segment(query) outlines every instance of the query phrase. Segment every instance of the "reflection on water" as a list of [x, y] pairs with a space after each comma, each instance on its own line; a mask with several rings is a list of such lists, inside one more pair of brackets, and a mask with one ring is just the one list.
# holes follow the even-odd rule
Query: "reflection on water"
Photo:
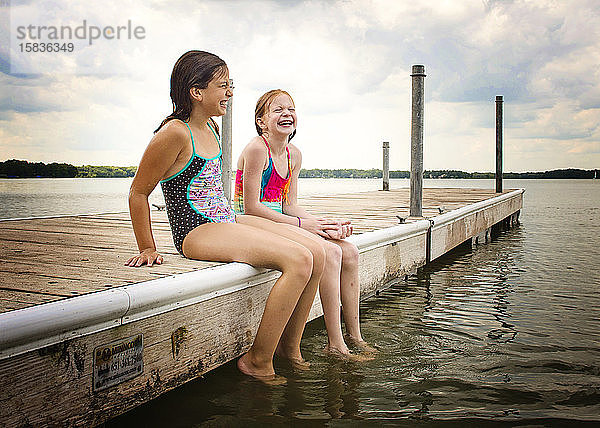
[[360, 365], [331, 360], [321, 352], [327, 337], [320, 319], [308, 325], [303, 342], [303, 354], [313, 364], [309, 372], [294, 373], [279, 362], [276, 370], [289, 378], [286, 386], [266, 387], [239, 374], [232, 363], [110, 422], [106, 426], [124, 426], [139, 422], [149, 426], [368, 426], [503, 426], [528, 425], [545, 426], [598, 425], [600, 421], [600, 300], [597, 262], [600, 258], [600, 229], [597, 222], [600, 193], [592, 180], [584, 182], [528, 182], [521, 225], [500, 234], [492, 242], [472, 249], [463, 247], [423, 268], [415, 275], [395, 281], [391, 287], [361, 304], [363, 334], [382, 350], [377, 359]]

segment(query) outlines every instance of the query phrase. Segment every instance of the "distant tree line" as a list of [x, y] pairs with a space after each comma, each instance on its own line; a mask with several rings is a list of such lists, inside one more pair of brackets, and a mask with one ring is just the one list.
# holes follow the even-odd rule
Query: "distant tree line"
[[[503, 178], [508, 179], [587, 179], [594, 178], [596, 171], [599, 179], [600, 177], [600, 170], [561, 169], [541, 172], [527, 172], [519, 173], [507, 172], [503, 173]], [[361, 170], [355, 169], [302, 169], [300, 173], [300, 178], [382, 178], [383, 174], [381, 169], [377, 169]], [[491, 172], [467, 172], [455, 170], [425, 170], [423, 176], [427, 178], [439, 179], [443, 178], [460, 179], [491, 179], [495, 178], [495, 173]], [[390, 178], [410, 178], [410, 171], [390, 171]]]
[[334, 169], [336, 170], [328, 169], [301, 169], [299, 177], [302, 178], [382, 178], [382, 171], [378, 169], [361, 170], [357, 169]]
[[0, 177], [8, 178], [17, 177], [22, 178], [45, 177], [57, 178], [62, 177], [76, 177], [78, 173], [78, 168], [72, 165], [63, 163], [55, 163], [45, 164], [40, 162], [32, 163], [25, 161], [12, 159], [0, 163]]
[[[0, 178], [25, 178], [38, 177], [61, 178], [79, 177], [90, 178], [116, 178], [133, 177], [137, 170], [136, 166], [123, 167], [107, 166], [93, 166], [87, 165], [79, 167], [63, 163], [54, 163], [46, 164], [39, 162], [35, 163], [19, 160], [8, 160], [0, 163]], [[549, 171], [516, 173], [507, 172], [502, 175], [507, 179], [593, 179], [596, 173], [600, 179], [600, 170], [563, 169]], [[382, 178], [383, 174], [381, 169], [301, 169], [299, 178]], [[436, 178], [493, 179], [496, 175], [491, 172], [466, 172], [455, 170], [426, 170], [423, 174], [425, 178]], [[390, 178], [410, 178], [410, 171], [390, 171]]]
[[77, 177], [94, 178], [115, 178], [132, 177], [136, 174], [137, 167], [133, 166], [125, 167], [101, 166], [92, 166], [87, 165], [78, 167], [78, 173]]
[[54, 163], [46, 164], [39, 162], [34, 163], [26, 161], [12, 159], [0, 163], [0, 178], [32, 178], [36, 177], [49, 178], [68, 178], [79, 177], [92, 178], [109, 177], [113, 178], [134, 177], [137, 167], [90, 166], [88, 165], [79, 167], [64, 163]]
[[504, 173], [502, 177], [507, 178], [536, 179], [538, 178], [555, 179], [562, 179], [566, 178], [573, 179], [581, 179], [600, 178], [600, 170], [564, 169], [554, 170], [542, 172], [509, 173]]

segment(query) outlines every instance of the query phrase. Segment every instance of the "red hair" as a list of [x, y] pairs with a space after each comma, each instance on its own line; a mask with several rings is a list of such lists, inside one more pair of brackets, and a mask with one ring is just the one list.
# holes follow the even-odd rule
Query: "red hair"
[[[258, 135], [262, 135], [263, 132], [259, 125], [258, 126], [257, 120], [263, 117], [267, 113], [270, 106], [274, 99], [278, 96], [282, 94], [287, 95], [295, 106], [294, 100], [289, 93], [283, 90], [279, 89], [275, 89], [267, 92], [260, 97], [257, 102], [255, 109], [255, 125]], [[296, 133], [295, 129], [290, 136], [288, 141], [292, 139]]]

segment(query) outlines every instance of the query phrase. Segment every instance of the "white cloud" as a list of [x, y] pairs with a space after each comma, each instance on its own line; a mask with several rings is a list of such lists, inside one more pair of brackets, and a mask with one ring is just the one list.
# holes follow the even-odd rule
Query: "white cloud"
[[[234, 101], [234, 158], [254, 134], [253, 115], [255, 100], [265, 91], [277, 87], [290, 91], [296, 101], [299, 118], [297, 144], [302, 147], [305, 167], [346, 168], [380, 167], [382, 141], [391, 141], [391, 168], [408, 170], [410, 162], [410, 65], [426, 64], [425, 169], [494, 170], [494, 95], [505, 96], [506, 170], [541, 170], [559, 167], [597, 167], [600, 114], [600, 46], [600, 8], [595, 1], [560, 2], [546, 1], [451, 1], [429, 2], [370, 0], [338, 1], [187, 1], [177, 2], [137, 0], [125, 3], [76, 1], [67, 3], [33, 2], [22, 6], [33, 17], [79, 24], [84, 19], [104, 25], [123, 23], [130, 19], [146, 28], [146, 38], [125, 43], [102, 40], [79, 50], [76, 56], [54, 58], [61, 67], [44, 76], [0, 76], [0, 157], [85, 164], [136, 165], [156, 125], [170, 112], [169, 79], [173, 62], [188, 49], [202, 49], [217, 53], [227, 61], [236, 87]], [[105, 75], [80, 75], [92, 65]], [[0, 49], [4, 62], [8, 54]]]

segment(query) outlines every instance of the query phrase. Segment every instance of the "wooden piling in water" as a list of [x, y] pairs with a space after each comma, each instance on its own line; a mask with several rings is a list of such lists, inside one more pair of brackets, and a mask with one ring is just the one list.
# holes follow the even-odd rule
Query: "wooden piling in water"
[[[224, 194], [231, 204], [232, 160], [232, 98], [229, 98], [225, 115], [222, 118], [222, 181]], [[233, 86], [233, 80], [230, 78], [230, 85]]]
[[496, 193], [502, 193], [503, 189], [502, 181], [503, 177], [503, 107], [503, 96], [496, 96], [496, 168], [495, 178], [496, 186]]
[[389, 142], [383, 142], [383, 189], [381, 190], [388, 191], [389, 191]]
[[423, 137], [424, 115], [424, 89], [425, 67], [422, 65], [412, 65], [412, 110], [411, 133], [411, 162], [410, 185], [410, 217], [422, 217], [422, 197], [423, 175]]

